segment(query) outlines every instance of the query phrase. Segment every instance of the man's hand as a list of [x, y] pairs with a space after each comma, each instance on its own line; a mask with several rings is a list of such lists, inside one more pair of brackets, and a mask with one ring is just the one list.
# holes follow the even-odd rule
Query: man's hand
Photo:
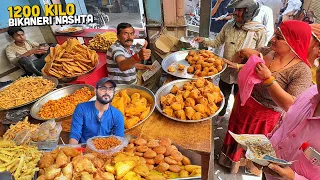
[[267, 166], [269, 167], [264, 167], [263, 170], [266, 173], [276, 177], [279, 179], [284, 180], [294, 180], [295, 174], [293, 170], [289, 167], [284, 167], [284, 168], [272, 163], [271, 163]]
[[36, 47], [34, 48], [30, 50], [29, 49], [30, 54], [43, 54], [47, 52], [47, 50], [41, 49], [38, 47]]
[[204, 38], [202, 37], [197, 37], [193, 39], [195, 42], [202, 43], [204, 40]]
[[138, 63], [136, 64], [135, 65], [136, 69], [139, 70], [152, 70], [153, 68], [153, 66], [151, 65], [146, 65]]
[[146, 40], [145, 43], [141, 50], [139, 51], [138, 56], [140, 60], [148, 60], [150, 58], [151, 54], [151, 50], [146, 48], [148, 47], [147, 46], [148, 44]]

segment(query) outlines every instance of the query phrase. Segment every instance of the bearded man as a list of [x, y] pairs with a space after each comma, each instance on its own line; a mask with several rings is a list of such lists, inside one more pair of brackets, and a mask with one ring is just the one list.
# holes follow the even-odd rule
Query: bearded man
[[110, 104], [114, 96], [115, 92], [116, 83], [109, 78], [104, 78], [100, 79], [96, 86], [96, 100], [83, 103], [79, 104], [76, 108], [72, 117], [72, 121], [71, 128], [69, 144], [74, 144], [85, 143], [90, 138], [96, 136], [107, 136], [112, 135], [124, 137], [124, 118], [122, 113], [117, 109]]

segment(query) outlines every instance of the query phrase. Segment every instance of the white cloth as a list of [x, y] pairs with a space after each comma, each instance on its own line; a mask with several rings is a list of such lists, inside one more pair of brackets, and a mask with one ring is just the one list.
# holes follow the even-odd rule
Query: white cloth
[[271, 39], [274, 33], [274, 28], [273, 13], [272, 9], [264, 5], [260, 4], [260, 10], [257, 16], [253, 18], [253, 21], [255, 21], [259, 22], [265, 26], [267, 31], [267, 35], [266, 44], [266, 46]]
[[278, 22], [280, 13], [280, 10], [283, 6], [283, 2], [280, 0], [257, 0], [257, 2], [268, 7], [272, 9], [273, 13], [273, 20], [274, 22]]
[[299, 0], [288, 0], [287, 4], [287, 8], [285, 10], [282, 14], [282, 16], [287, 14], [293, 11], [300, 10], [301, 6], [302, 6], [302, 2]]
[[254, 41], [254, 36], [256, 31], [260, 31], [261, 29], [265, 29], [265, 26], [259, 22], [251, 21], [252, 22], [248, 22], [243, 25], [242, 29], [246, 31], [247, 31], [247, 33], [246, 38], [245, 38], [243, 43], [240, 49], [248, 48], [251, 45], [249, 44], [253, 44], [255, 40]]

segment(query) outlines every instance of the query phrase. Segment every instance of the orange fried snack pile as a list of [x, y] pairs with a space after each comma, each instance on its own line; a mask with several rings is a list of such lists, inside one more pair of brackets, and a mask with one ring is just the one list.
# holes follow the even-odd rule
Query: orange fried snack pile
[[201, 50], [197, 52], [191, 50], [188, 54], [185, 59], [187, 60], [190, 65], [187, 70], [188, 73], [194, 74], [194, 78], [209, 76], [211, 76], [220, 72], [223, 68], [224, 63], [223, 59], [219, 57], [210, 51], [208, 50]]
[[93, 69], [97, 65], [98, 61], [98, 55], [94, 50], [90, 50], [87, 46], [81, 45], [79, 41], [73, 38], [67, 40], [61, 45], [56, 45], [56, 47], [50, 47], [50, 54], [45, 57], [46, 64], [42, 70], [43, 74], [49, 76], [53, 76], [59, 78], [68, 77], [72, 77], [81, 75]]
[[10, 108], [25, 104], [38, 98], [44, 95], [50, 91], [54, 88], [54, 83], [51, 81], [42, 77], [22, 77], [17, 80], [13, 82], [10, 86], [0, 91], [0, 109], [10, 109]]
[[121, 111], [124, 116], [125, 122], [125, 128], [128, 129], [132, 128], [135, 125], [142, 120], [146, 118], [149, 114], [151, 109], [151, 105], [149, 101], [139, 93], [134, 93], [130, 96], [128, 95], [126, 90], [123, 90], [116, 94], [111, 104], [116, 108]]
[[121, 144], [121, 141], [114, 137], [110, 137], [106, 138], [94, 138], [92, 141], [96, 149], [101, 150], [107, 150], [115, 147]]
[[83, 88], [78, 90], [71, 94], [56, 100], [50, 100], [41, 107], [38, 116], [44, 119], [57, 118], [72, 115], [76, 107], [79, 103], [87, 102], [88, 101], [94, 96], [94, 92], [89, 90], [89, 88], [85, 87]]
[[93, 38], [93, 39], [89, 41], [89, 48], [97, 50], [105, 51], [109, 49], [111, 45], [115, 43], [117, 39], [117, 36], [115, 32], [107, 32], [100, 34], [96, 34]]
[[177, 87], [176, 85], [173, 86], [169, 94], [165, 96], [161, 96], [160, 100], [163, 112], [169, 116], [172, 117], [183, 120], [199, 120], [207, 117], [215, 113], [219, 108], [217, 104], [223, 100], [223, 96], [220, 93], [220, 87], [216, 86], [211, 82], [203, 78], [199, 78], [199, 79], [184, 83], [182, 88]]

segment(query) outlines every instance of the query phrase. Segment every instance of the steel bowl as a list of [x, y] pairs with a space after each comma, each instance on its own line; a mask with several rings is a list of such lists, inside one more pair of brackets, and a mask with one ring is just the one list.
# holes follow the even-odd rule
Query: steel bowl
[[80, 89], [84, 87], [88, 87], [90, 89], [88, 90], [94, 91], [95, 89], [93, 86], [84, 84], [76, 84], [68, 86], [56, 90], [48, 94], [37, 101], [32, 107], [30, 111], [30, 115], [35, 119], [45, 121], [52, 119], [53, 119], [56, 121], [61, 121], [65, 119], [70, 117], [72, 115], [69, 115], [57, 118], [44, 119], [38, 116], [38, 114], [40, 110], [41, 107], [50, 100], [56, 100], [66, 96], [74, 93], [75, 91]]
[[[163, 60], [161, 64], [162, 67], [165, 72], [171, 75], [179, 78], [190, 79], [198, 79], [193, 77], [195, 75], [193, 74], [187, 73], [187, 69], [190, 65], [185, 59], [188, 54], [189, 50], [184, 50], [186, 51], [178, 51], [169, 55], [164, 59]], [[169, 72], [168, 70], [169, 66], [173, 65], [176, 64], [181, 64], [185, 65], [185, 67], [183, 71], [176, 70], [175, 72]], [[225, 62], [223, 68], [219, 73], [218, 73], [211, 76], [206, 76], [203, 78], [212, 78], [220, 74], [227, 68], [227, 64]]]
[[[53, 86], [52, 90], [49, 91], [42, 96], [39, 97], [31, 101], [21, 105], [16, 106], [6, 109], [1, 109], [0, 107], [0, 111], [7, 110], [15, 109], [21, 107], [28, 105], [38, 100], [42, 97], [46, 95], [46, 94], [50, 92], [56, 88], [58, 84], [58, 82], [57, 78], [49, 76], [43, 76], [44, 79], [47, 79], [53, 82], [54, 84], [54, 88]], [[1, 91], [10, 86], [12, 83], [8, 85], [1, 88], [0, 91]]]
[[183, 87], [184, 83], [192, 81], [193, 80], [182, 79], [184, 80], [176, 80], [164, 85], [160, 88], [158, 90], [155, 95], [156, 99], [156, 107], [160, 113], [167, 117], [168, 118], [177, 121], [187, 123], [192, 123], [199, 122], [212, 119], [214, 117], [221, 111], [225, 103], [225, 99], [223, 94], [220, 90], [220, 92], [223, 97], [222, 101], [218, 103], [217, 104], [217, 105], [219, 108], [215, 113], [205, 118], [197, 120], [183, 120], [169, 116], [162, 111], [161, 104], [160, 102], [161, 96], [165, 96], [169, 94], [173, 86], [175, 85], [180, 89]]
[[[127, 90], [127, 94], [130, 96], [135, 93], [140, 93], [141, 95], [142, 96], [146, 98], [149, 103], [151, 103], [151, 107], [150, 112], [145, 119], [144, 119], [140, 121], [135, 125], [131, 128], [129, 129], [125, 129], [125, 133], [126, 132], [138, 126], [148, 119], [153, 112], [155, 108], [155, 100], [156, 100], [155, 96], [152, 91], [142, 86], [136, 85], [125, 85], [120, 84], [119, 86], [118, 84], [115, 90], [115, 94], [119, 93], [120, 91], [125, 89]], [[90, 100], [96, 100], [96, 96], [95, 96]]]

